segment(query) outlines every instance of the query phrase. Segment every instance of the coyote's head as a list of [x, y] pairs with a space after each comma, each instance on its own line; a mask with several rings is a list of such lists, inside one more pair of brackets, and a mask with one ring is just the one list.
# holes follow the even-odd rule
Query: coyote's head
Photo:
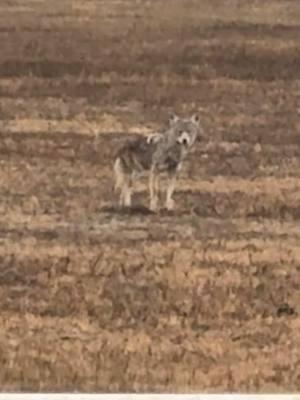
[[181, 145], [187, 149], [193, 146], [198, 137], [203, 129], [201, 128], [199, 116], [196, 114], [189, 118], [181, 118], [176, 115], [172, 115], [169, 122], [170, 124], [170, 135], [175, 142]]

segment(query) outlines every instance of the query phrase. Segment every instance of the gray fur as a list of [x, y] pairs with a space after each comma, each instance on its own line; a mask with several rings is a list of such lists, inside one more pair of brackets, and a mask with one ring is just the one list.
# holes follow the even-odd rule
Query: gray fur
[[156, 211], [158, 207], [160, 184], [160, 174], [166, 174], [168, 179], [166, 190], [166, 207], [169, 211], [174, 208], [174, 202], [172, 196], [175, 189], [177, 177], [183, 161], [196, 141], [201, 129], [199, 118], [195, 115], [190, 118], [181, 118], [174, 115], [170, 119], [168, 129], [163, 133], [156, 133], [127, 142], [120, 150], [117, 155], [114, 165], [115, 179], [115, 190], [120, 189], [120, 199], [119, 204], [122, 206], [131, 206], [131, 200], [133, 184], [136, 179], [140, 174], [149, 173], [150, 210]]

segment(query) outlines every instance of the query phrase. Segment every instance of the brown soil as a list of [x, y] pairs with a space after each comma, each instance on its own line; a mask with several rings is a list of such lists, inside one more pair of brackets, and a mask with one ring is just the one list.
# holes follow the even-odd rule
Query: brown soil
[[[175, 1], [171, 11], [162, 0], [151, 3], [134, 0], [80, 2], [63, 0], [51, 3], [28, 1], [25, 6], [15, 0], [0, 5], [0, 36], [2, 45], [0, 68], [0, 322], [0, 382], [2, 390], [53, 391], [249, 392], [300, 391], [300, 274], [300, 140], [299, 108], [300, 100], [300, 64], [296, 1], [287, 1], [253, 2], [253, 8], [245, 1], [202, 1]], [[113, 155], [127, 138], [164, 126], [171, 111], [187, 114], [198, 111], [206, 131], [184, 166], [175, 196], [177, 207], [173, 214], [162, 210], [156, 215], [149, 212], [146, 181], [138, 183], [133, 210], [119, 210], [113, 189], [112, 172]]]

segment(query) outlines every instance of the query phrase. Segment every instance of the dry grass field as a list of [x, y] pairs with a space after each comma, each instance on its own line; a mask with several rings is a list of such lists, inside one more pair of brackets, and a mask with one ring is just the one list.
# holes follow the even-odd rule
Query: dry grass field
[[[0, 6], [0, 163], [0, 388], [5, 391], [210, 392], [234, 391], [245, 392], [295, 392], [300, 390], [300, 47], [300, 9], [298, 0], [247, 1], [243, 0], [59, 0], [2, 0]], [[113, 155], [124, 140], [167, 125], [169, 112], [184, 115], [199, 112], [206, 134], [185, 163], [175, 197], [177, 206], [176, 212], [152, 214], [138, 205], [148, 206], [146, 181], [140, 183], [134, 201], [136, 205], [131, 212], [119, 210], [112, 180]]]

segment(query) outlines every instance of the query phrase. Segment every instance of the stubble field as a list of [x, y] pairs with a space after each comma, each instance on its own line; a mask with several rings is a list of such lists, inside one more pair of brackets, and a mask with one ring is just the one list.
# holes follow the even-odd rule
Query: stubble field
[[[297, 0], [260, 2], [204, 0], [173, 1], [103, 0], [64, 0], [50, 2], [43, 0], [2, 0], [0, 7], [1, 58], [0, 63], [0, 362], [0, 386], [2, 390], [59, 391], [102, 391], [218, 392], [225, 391], [292, 392], [300, 390], [300, 228], [300, 133], [299, 112], [300, 96], [299, 7]], [[119, 210], [113, 189], [112, 170], [113, 156], [124, 140], [166, 126], [169, 112], [185, 115], [199, 112], [206, 134], [186, 161], [175, 196], [177, 208], [174, 213], [161, 212], [155, 215], [140, 207], [148, 205], [146, 181], [138, 183], [133, 212]]]

